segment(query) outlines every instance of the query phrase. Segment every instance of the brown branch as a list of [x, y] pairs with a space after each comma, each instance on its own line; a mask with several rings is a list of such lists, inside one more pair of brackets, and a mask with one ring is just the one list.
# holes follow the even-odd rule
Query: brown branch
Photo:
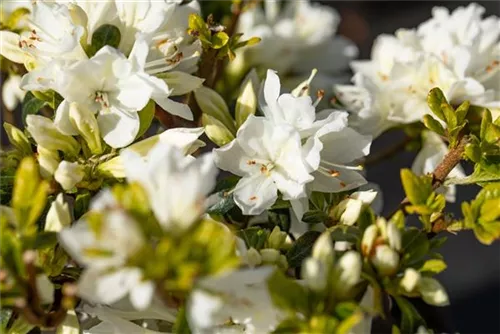
[[[468, 137], [464, 136], [459, 140], [458, 145], [450, 150], [445, 156], [435, 169], [432, 174], [433, 179], [432, 182], [432, 189], [435, 190], [441, 186], [444, 182], [449, 173], [457, 166], [462, 159], [465, 149], [465, 147], [468, 142]], [[387, 218], [390, 218], [400, 210], [401, 210], [406, 214], [405, 207], [410, 204], [409, 200], [406, 196], [399, 205]]]

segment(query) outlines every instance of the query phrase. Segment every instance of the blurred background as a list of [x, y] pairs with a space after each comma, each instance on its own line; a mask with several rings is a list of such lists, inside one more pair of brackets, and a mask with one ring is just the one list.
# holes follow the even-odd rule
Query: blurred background
[[[477, 241], [471, 232], [464, 232], [457, 235], [449, 235], [448, 242], [442, 247], [442, 252], [448, 265], [447, 269], [438, 276], [450, 295], [451, 306], [443, 309], [422, 310], [446, 332], [474, 333], [500, 333], [500, 243], [497, 242], [490, 246], [484, 246]], [[384, 33], [392, 34], [399, 28], [412, 28], [431, 17], [431, 9], [436, 6], [442, 6], [452, 10], [460, 6], [466, 6], [471, 2], [457, 1], [320, 1], [324, 4], [330, 5], [338, 11], [342, 19], [339, 29], [339, 34], [346, 36], [355, 42], [360, 50], [360, 59], [370, 58], [371, 47], [376, 36]], [[411, 166], [415, 153], [403, 152], [391, 159], [368, 168], [368, 179], [380, 185], [383, 190], [385, 214], [391, 212], [405, 196], [398, 178], [394, 178], [402, 168]], [[458, 194], [456, 203], [448, 205], [448, 209], [457, 215], [461, 215], [459, 202], [472, 200], [479, 190], [474, 187], [462, 187], [458, 187]], [[375, 142], [371, 152], [377, 152], [399, 140], [400, 134], [392, 132], [381, 136]], [[486, 16], [500, 16], [500, 1], [478, 1], [486, 10]], [[463, 166], [468, 174], [472, 171], [470, 166]]]

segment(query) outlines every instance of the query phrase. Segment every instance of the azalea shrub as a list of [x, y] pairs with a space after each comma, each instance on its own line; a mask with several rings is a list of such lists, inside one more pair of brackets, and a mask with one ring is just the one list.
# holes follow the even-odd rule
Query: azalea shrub
[[[500, 238], [500, 18], [483, 16], [485, 9], [475, 3], [452, 11], [436, 6], [431, 18], [414, 28], [376, 37], [370, 60], [356, 60], [357, 48], [350, 40], [334, 34], [341, 17], [330, 7], [307, 1], [186, 1], [2, 1], [1, 42], [2, 102], [20, 122], [3, 123], [9, 142], [1, 151], [1, 258], [0, 281], [2, 333], [37, 333], [48, 330], [66, 333], [369, 333], [374, 322], [382, 322], [393, 333], [433, 333], [433, 325], [420, 313], [419, 300], [436, 308], [450, 304], [446, 290], [435, 276], [448, 267], [439, 249], [451, 235], [469, 230], [485, 245]], [[366, 168], [404, 149], [418, 152], [412, 166], [386, 178], [399, 179], [406, 195], [397, 207], [382, 211], [382, 186], [367, 181]], [[369, 152], [374, 139], [394, 128], [405, 134], [404, 141], [382, 152]], [[455, 201], [461, 185], [479, 185], [476, 198], [461, 204], [461, 213], [451, 213], [446, 203]], [[353, 73], [350, 84], [344, 73], [350, 67]], [[461, 165], [471, 166], [468, 176]]]

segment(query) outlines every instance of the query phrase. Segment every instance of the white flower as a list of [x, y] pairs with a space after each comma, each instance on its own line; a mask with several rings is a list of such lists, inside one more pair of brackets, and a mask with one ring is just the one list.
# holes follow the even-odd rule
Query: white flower
[[120, 21], [120, 28], [122, 38], [120, 44], [120, 50], [127, 54], [132, 48], [137, 32], [151, 34], [157, 32], [170, 17], [173, 13], [177, 5], [176, 2], [168, 1], [159, 1], [149, 0], [133, 2], [122, 0], [115, 0], [118, 17]]
[[20, 90], [21, 76], [12, 74], [7, 77], [3, 83], [2, 88], [2, 100], [5, 106], [8, 110], [12, 112], [16, 109], [18, 105], [23, 99], [26, 93], [26, 92], [21, 89]]
[[469, 99], [472, 104], [487, 107], [497, 112], [500, 108], [500, 42], [500, 21], [497, 17], [481, 18], [485, 9], [475, 4], [470, 4], [467, 8], [460, 7], [450, 14], [446, 8], [436, 7], [433, 11], [433, 18], [413, 30], [399, 29], [394, 36], [384, 35], [378, 37], [372, 50], [372, 59], [365, 61], [356, 61], [351, 64], [356, 76], [352, 77], [356, 87], [342, 86], [336, 88], [339, 99], [354, 114], [353, 125], [364, 133], [371, 133], [376, 136], [388, 128], [396, 124], [404, 124], [420, 121], [428, 111], [426, 100], [428, 92], [435, 87], [440, 87], [451, 104], [458, 104]]
[[93, 201], [90, 209], [99, 212], [106, 208], [106, 213], [94, 218], [92, 228], [86, 218], [82, 218], [75, 224], [59, 232], [59, 240], [61, 244], [74, 260], [86, 267], [79, 280], [78, 287], [78, 294], [90, 302], [109, 304], [115, 302], [128, 295], [133, 306], [138, 309], [145, 309], [150, 303], [154, 290], [154, 284], [149, 281], [144, 281], [140, 269], [133, 267], [124, 267], [128, 259], [139, 251], [145, 241], [143, 235], [136, 222], [126, 214], [118, 209], [117, 204], [110, 190], [103, 190]]
[[326, 119], [316, 120], [316, 112], [315, 107], [310, 96], [301, 96], [297, 97], [292, 94], [284, 94], [280, 95], [281, 84], [278, 75], [272, 70], [268, 70], [266, 79], [264, 83], [263, 91], [259, 99], [260, 108], [264, 112], [265, 117], [277, 124], [284, 123], [293, 126], [300, 134], [301, 138], [306, 138], [314, 134], [324, 125], [332, 121], [334, 115], [330, 113], [334, 110], [325, 110], [321, 113], [328, 116]]
[[[422, 175], [432, 173], [448, 152], [448, 148], [439, 135], [430, 131], [426, 131], [422, 133], [423, 139], [423, 145], [421, 150], [416, 157], [412, 166], [412, 171], [418, 175]], [[438, 192], [444, 193], [448, 202], [455, 202], [456, 186], [454, 185], [438, 188]], [[460, 165], [458, 165], [449, 173], [448, 177], [456, 177], [458, 178], [465, 177], [465, 173]]]
[[[200, 280], [188, 299], [187, 306], [188, 321], [191, 329], [194, 333], [207, 332], [218, 332], [223, 330], [238, 329], [246, 333], [265, 333], [273, 330], [283, 316], [279, 310], [274, 307], [269, 294], [266, 281], [275, 269], [271, 267], [263, 267], [256, 269], [235, 271], [218, 277], [208, 277]], [[228, 318], [236, 325], [236, 328], [226, 325]]]
[[202, 215], [205, 209], [205, 198], [215, 186], [217, 171], [213, 162], [211, 154], [206, 154], [197, 159], [185, 155], [177, 147], [160, 143], [153, 147], [145, 158], [132, 150], [124, 150], [121, 154], [128, 182], [137, 181], [143, 186], [148, 195], [150, 204], [155, 215], [162, 226], [168, 231], [184, 230], [188, 228]]
[[277, 198], [277, 190], [282, 193], [284, 199], [296, 199], [305, 196], [305, 184], [313, 179], [309, 174], [308, 167], [302, 156], [302, 149], [299, 132], [287, 124], [276, 125], [267, 119], [251, 115], [238, 130], [236, 139], [221, 148], [214, 150], [217, 167], [242, 177], [233, 191], [236, 204], [241, 208], [244, 214], [257, 215], [270, 208]]
[[330, 193], [351, 190], [363, 185], [367, 182], [360, 172], [362, 168], [358, 165], [352, 165], [360, 159], [368, 154], [370, 149], [372, 137], [360, 134], [348, 126], [347, 121], [347, 113], [337, 111], [330, 114], [331, 121], [318, 130], [315, 134], [308, 139], [305, 145], [305, 151], [308, 152], [307, 160], [313, 170], [314, 181], [310, 184], [309, 189], [313, 191], [325, 192]]
[[[173, 13], [162, 28], [161, 28], [153, 35], [151, 47], [145, 68], [149, 74], [161, 73], [166, 71], [170, 71], [173, 69], [187, 73], [192, 73], [197, 70], [199, 58], [201, 53], [201, 41], [192, 37], [187, 34], [188, 20], [190, 14], [200, 14], [200, 7], [198, 1], [192, 1], [182, 5], [178, 5]], [[174, 87], [173, 93], [179, 95], [184, 94]], [[171, 84], [167, 79], [167, 83], [171, 86]]]
[[74, 58], [84, 58], [84, 52], [80, 45], [80, 39], [83, 35], [85, 28], [73, 22], [70, 11], [66, 5], [54, 3], [38, 1], [33, 3], [33, 10], [29, 23], [30, 31], [22, 33], [19, 44], [23, 51], [33, 56], [40, 63], [45, 64], [55, 59]]
[[64, 190], [70, 190], [74, 188], [76, 184], [83, 180], [85, 176], [85, 171], [83, 166], [75, 162], [61, 161], [54, 173], [54, 177], [57, 182], [61, 185]]
[[64, 202], [63, 194], [60, 193], [52, 203], [49, 210], [47, 214], [44, 230], [47, 231], [59, 232], [65, 227], [70, 225], [71, 221], [71, 218], [68, 203]]
[[264, 2], [264, 12], [257, 6], [243, 13], [239, 21], [238, 31], [245, 33], [244, 38], [256, 36], [262, 38], [261, 42], [245, 51], [245, 59], [248, 64], [261, 66], [265, 68], [274, 68], [284, 73], [291, 71], [302, 73], [307, 73], [313, 68], [317, 68], [321, 71], [337, 72], [346, 68], [349, 61], [357, 55], [357, 49], [352, 43], [344, 38], [334, 37], [337, 25], [340, 21], [339, 16], [331, 7], [305, 1], [295, 1], [286, 3], [284, 7], [280, 12], [278, 1], [268, 0]]
[[112, 147], [123, 147], [131, 143], [135, 138], [139, 129], [139, 118], [138, 111], [145, 107], [149, 99], [153, 99], [164, 109], [172, 113], [191, 120], [192, 116], [188, 106], [168, 99], [170, 90], [163, 80], [147, 75], [144, 71], [144, 65], [148, 50], [147, 42], [139, 36], [128, 59], [122, 53], [108, 46], [101, 48], [91, 59], [79, 62], [69, 68], [64, 72], [62, 82], [56, 90], [65, 98], [56, 111], [56, 122], [60, 130], [68, 134], [75, 134], [75, 129], [68, 127], [69, 102], [75, 102], [98, 114], [97, 119], [103, 139]]
[[[126, 147], [144, 157], [157, 143], [161, 143], [174, 146], [178, 148], [185, 154], [190, 154], [194, 152], [199, 148], [205, 146], [204, 142], [198, 139], [203, 133], [204, 129], [202, 128], [172, 128], [174, 129], [169, 129], [159, 134], [145, 139]], [[125, 178], [125, 172], [121, 156], [118, 156], [99, 165], [98, 169], [102, 174], [114, 177], [115, 178]]]

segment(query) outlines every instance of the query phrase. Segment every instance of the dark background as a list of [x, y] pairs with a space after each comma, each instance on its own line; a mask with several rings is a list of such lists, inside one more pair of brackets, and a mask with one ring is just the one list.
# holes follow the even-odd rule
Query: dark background
[[[449, 267], [438, 277], [449, 293], [451, 306], [443, 309], [426, 309], [427, 319], [432, 318], [447, 332], [474, 333], [500, 333], [500, 241], [488, 246], [480, 244], [471, 232], [463, 232], [458, 235], [449, 235], [448, 241], [441, 250]], [[339, 28], [339, 33], [348, 37], [358, 45], [361, 59], [369, 58], [374, 39], [381, 33], [393, 34], [398, 28], [412, 28], [431, 17], [431, 11], [434, 6], [444, 6], [451, 10], [461, 6], [466, 6], [471, 2], [447, 1], [345, 1], [320, 1], [335, 8], [341, 14], [342, 22]], [[384, 210], [387, 214], [397, 207], [404, 195], [399, 179], [394, 177], [402, 168], [411, 166], [416, 153], [404, 152], [395, 157], [368, 169], [368, 179], [382, 186], [384, 199]], [[461, 211], [458, 203], [475, 198], [478, 188], [461, 186], [458, 190], [457, 202], [446, 207], [458, 217]], [[372, 151], [376, 152], [394, 143], [400, 134], [396, 133], [389, 133], [378, 138], [374, 143]], [[486, 16], [495, 15], [500, 17], [500, 2], [496, 1], [477, 2], [486, 8]], [[471, 170], [470, 166], [464, 166], [468, 174]]]

